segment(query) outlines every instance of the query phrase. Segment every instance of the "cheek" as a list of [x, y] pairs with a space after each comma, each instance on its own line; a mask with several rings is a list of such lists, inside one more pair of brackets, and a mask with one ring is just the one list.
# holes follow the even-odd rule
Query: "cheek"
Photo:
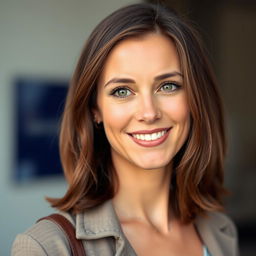
[[131, 106], [128, 104], [121, 104], [123, 103], [117, 104], [112, 104], [108, 102], [106, 102], [102, 107], [102, 116], [105, 128], [107, 129], [110, 128], [110, 129], [113, 128], [122, 129], [128, 122], [132, 116]]
[[190, 111], [189, 110], [187, 102], [185, 96], [180, 96], [182, 97], [177, 97], [165, 103], [167, 112], [174, 122], [185, 122], [183, 123], [189, 122]]

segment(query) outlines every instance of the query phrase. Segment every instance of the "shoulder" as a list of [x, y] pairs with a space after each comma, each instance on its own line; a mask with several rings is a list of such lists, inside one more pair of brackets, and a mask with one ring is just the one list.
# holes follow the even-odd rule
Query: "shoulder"
[[237, 237], [237, 230], [233, 220], [227, 215], [225, 213], [219, 212], [212, 212], [208, 213], [208, 219], [209, 224], [213, 226], [218, 228], [228, 235], [235, 238]]
[[233, 221], [230, 217], [223, 213], [219, 212], [207, 212], [206, 216], [198, 216], [195, 222], [198, 231], [202, 239], [206, 245], [209, 249], [212, 255], [232, 255], [236, 256], [239, 255], [238, 240], [237, 230], [235, 225]]
[[[60, 228], [54, 223], [48, 220], [41, 220], [35, 224], [23, 233], [18, 235], [13, 242], [11, 255], [14, 256], [47, 255], [70, 255], [70, 250], [67, 238]], [[60, 213], [71, 221], [72, 217], [66, 213]]]

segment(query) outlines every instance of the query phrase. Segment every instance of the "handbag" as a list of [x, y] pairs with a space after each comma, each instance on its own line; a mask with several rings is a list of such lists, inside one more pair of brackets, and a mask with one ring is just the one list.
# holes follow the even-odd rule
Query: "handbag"
[[82, 242], [82, 240], [77, 239], [75, 235], [75, 229], [69, 220], [68, 220], [63, 216], [59, 214], [51, 214], [51, 215], [41, 218], [36, 222], [38, 222], [42, 220], [49, 220], [58, 225], [66, 236], [68, 240], [71, 250], [72, 256], [86, 256], [84, 248]]

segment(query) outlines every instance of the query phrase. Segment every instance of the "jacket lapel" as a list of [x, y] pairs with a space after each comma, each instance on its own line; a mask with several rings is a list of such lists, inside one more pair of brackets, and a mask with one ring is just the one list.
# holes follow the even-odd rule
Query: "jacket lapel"
[[234, 225], [230, 219], [225, 215], [221, 213], [213, 213], [208, 213], [208, 216], [204, 217], [198, 217], [195, 222], [196, 228], [203, 242], [207, 247], [212, 256], [238, 256], [237, 243], [237, 239], [236, 230]]
[[[102, 238], [112, 237], [115, 242], [114, 246], [115, 250], [113, 251], [113, 255], [118, 256], [136, 256], [136, 254], [126, 238], [123, 232], [117, 216], [111, 201], [110, 199], [102, 204], [91, 209], [85, 211], [76, 215], [76, 238], [80, 239], [84, 239], [88, 241], [90, 240], [94, 240]], [[105, 239], [105, 243], [109, 243], [109, 240]]]

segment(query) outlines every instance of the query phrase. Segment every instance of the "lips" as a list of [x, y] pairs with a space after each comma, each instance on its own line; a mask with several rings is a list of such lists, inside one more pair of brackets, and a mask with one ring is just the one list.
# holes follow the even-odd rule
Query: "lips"
[[129, 133], [129, 134], [133, 141], [141, 146], [148, 147], [156, 146], [162, 144], [167, 138], [169, 134], [171, 128], [157, 128], [159, 129], [149, 130], [142, 130], [131, 133]]
[[170, 128], [172, 127], [167, 128], [169, 127], [165, 128], [159, 128], [151, 130], [141, 130], [130, 133], [129, 133], [130, 135], [137, 134], [150, 134], [164, 131], [172, 129]]

